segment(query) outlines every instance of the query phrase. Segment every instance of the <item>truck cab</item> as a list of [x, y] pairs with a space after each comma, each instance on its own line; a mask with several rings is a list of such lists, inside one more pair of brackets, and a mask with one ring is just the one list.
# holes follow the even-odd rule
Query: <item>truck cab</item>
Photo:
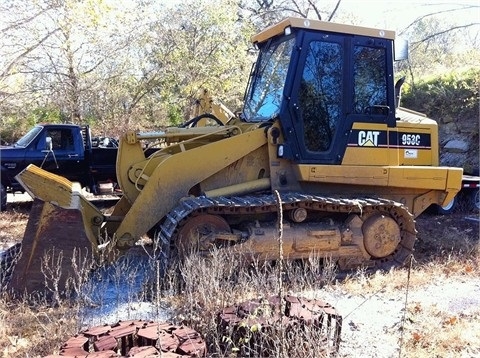
[[71, 124], [38, 124], [11, 146], [1, 146], [1, 205], [3, 211], [6, 207], [6, 193], [24, 192], [24, 188], [13, 178], [29, 165], [33, 164], [52, 173], [63, 176], [74, 182], [79, 182], [82, 187], [86, 187], [95, 193], [98, 189], [98, 182], [103, 181], [115, 182], [115, 164], [117, 152], [117, 148], [113, 146], [104, 149], [100, 144], [97, 148], [93, 148], [91, 135], [89, 128]]
[[84, 170], [84, 149], [82, 136], [77, 126], [61, 124], [57, 125], [38, 125], [34, 127], [26, 134], [10, 147], [2, 147], [2, 183], [10, 187], [11, 186], [14, 191], [23, 189], [15, 182], [14, 177], [29, 164], [34, 164], [44, 169], [53, 173], [68, 173], [72, 180], [79, 181]]

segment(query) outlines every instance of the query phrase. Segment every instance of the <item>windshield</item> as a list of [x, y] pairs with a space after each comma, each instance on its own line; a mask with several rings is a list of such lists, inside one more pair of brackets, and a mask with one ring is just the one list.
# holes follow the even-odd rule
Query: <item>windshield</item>
[[15, 147], [19, 146], [20, 147], [25, 147], [31, 143], [31, 142], [37, 135], [42, 129], [43, 128], [39, 126], [35, 126], [26, 134], [17, 141], [14, 145]]
[[255, 68], [250, 79], [250, 83], [245, 100], [243, 115], [246, 121], [266, 121], [277, 116], [280, 110], [287, 73], [290, 61], [295, 38], [291, 37], [281, 42], [267, 43], [260, 51]]

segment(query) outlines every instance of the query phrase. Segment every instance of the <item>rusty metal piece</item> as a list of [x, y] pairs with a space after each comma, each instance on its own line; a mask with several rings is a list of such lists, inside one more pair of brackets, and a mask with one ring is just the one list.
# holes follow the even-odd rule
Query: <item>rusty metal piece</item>
[[43, 358], [64, 357], [86, 357], [90, 358], [129, 357], [139, 358], [157, 356], [172, 358], [193, 357], [205, 357], [207, 352], [205, 342], [198, 332], [188, 327], [150, 321], [132, 320], [128, 321], [121, 321], [113, 325], [98, 326], [90, 328], [69, 339], [62, 345], [59, 355], [50, 355]]
[[133, 347], [129, 352], [129, 356], [133, 356], [137, 358], [149, 357], [153, 356], [158, 355], [158, 351], [155, 347], [149, 346], [151, 347]]
[[[240, 349], [240, 355], [259, 356], [265, 357], [275, 355], [275, 350], [278, 346], [279, 332], [283, 332], [284, 337], [290, 340], [288, 347], [298, 347], [306, 343], [317, 344], [315, 348], [318, 355], [334, 353], [338, 353], [339, 348], [342, 323], [342, 316], [329, 304], [321, 300], [316, 299], [310, 300], [302, 297], [284, 296], [282, 302], [278, 296], [272, 296], [266, 299], [251, 300], [223, 309], [217, 316], [217, 323], [221, 335], [227, 343], [222, 347], [226, 353], [233, 348]], [[315, 343], [310, 340], [315, 336]]]

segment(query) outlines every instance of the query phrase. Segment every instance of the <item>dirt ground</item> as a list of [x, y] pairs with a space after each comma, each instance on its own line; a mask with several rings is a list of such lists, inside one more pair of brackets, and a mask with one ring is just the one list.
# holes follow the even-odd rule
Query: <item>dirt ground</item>
[[439, 255], [456, 253], [460, 254], [471, 249], [479, 244], [479, 236], [480, 218], [478, 213], [468, 212], [456, 212], [449, 215], [434, 215], [425, 213], [416, 218], [417, 236], [417, 240], [415, 244], [415, 259], [421, 263], [425, 263], [429, 260]]
[[321, 293], [322, 297], [336, 307], [344, 318], [342, 336], [342, 342], [339, 356], [344, 358], [365, 357], [387, 358], [394, 357], [480, 357], [480, 267], [479, 218], [478, 214], [458, 212], [447, 216], [424, 214], [416, 219], [418, 233], [412, 270], [406, 268], [386, 274], [356, 279], [353, 285], [346, 283], [328, 288]]
[[[416, 219], [418, 234], [411, 270], [407, 268], [371, 276], [359, 274], [349, 280], [344, 280], [315, 291], [298, 293], [304, 296], [325, 300], [334, 306], [343, 317], [342, 340], [338, 356], [343, 358], [364, 357], [388, 358], [393, 357], [466, 357], [480, 356], [480, 268], [479, 219], [478, 213], [457, 212], [450, 215], [442, 216], [425, 213]], [[9, 203], [9, 211], [0, 213], [0, 250], [21, 239], [28, 219], [29, 202]]]

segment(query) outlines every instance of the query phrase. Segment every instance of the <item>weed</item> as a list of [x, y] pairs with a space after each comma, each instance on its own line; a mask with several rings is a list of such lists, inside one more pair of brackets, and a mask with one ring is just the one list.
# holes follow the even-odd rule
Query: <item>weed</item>
[[[105, 262], [97, 262], [98, 267], [93, 271], [79, 259], [72, 259], [72, 276], [67, 283], [72, 299], [63, 298], [55, 284], [60, 253], [49, 253], [44, 260], [44, 271], [55, 297], [55, 306], [39, 299], [33, 302], [31, 297], [14, 301], [4, 292], [0, 297], [0, 351], [6, 357], [42, 356], [58, 352], [61, 343], [84, 327], [93, 311], [96, 320], [93, 324], [113, 323], [118, 319], [130, 319], [138, 312], [142, 318], [168, 319], [187, 324], [203, 335], [211, 355], [216, 357], [255, 356], [258, 347], [234, 344], [232, 337], [219, 334], [217, 327], [217, 315], [223, 308], [245, 300], [278, 295], [280, 282], [284, 293], [303, 294], [321, 298], [328, 293], [342, 297], [357, 296], [368, 302], [374, 296], [387, 302], [401, 299], [407, 283], [407, 269], [397, 269], [386, 272], [369, 273], [360, 269], [339, 281], [334, 260], [315, 256], [303, 261], [284, 261], [281, 271], [277, 262], [248, 261], [233, 250], [213, 250], [208, 257], [192, 254], [171, 266], [169, 272], [160, 272], [160, 263], [154, 249], [138, 247], [122, 258], [111, 264], [106, 263], [109, 253], [105, 253]], [[409, 300], [407, 307], [403, 351], [406, 356], [426, 357], [435, 356], [475, 356], [478, 352], [480, 316], [478, 310], [464, 311], [450, 311], [426, 301], [426, 297], [416, 296]], [[410, 289], [420, 291], [433, 282], [443, 287], [452, 278], [459, 277], [466, 281], [478, 277], [480, 270], [480, 253], [478, 239], [472, 232], [457, 225], [448, 225], [433, 217], [440, 222], [435, 232], [420, 232], [421, 241], [419, 257], [413, 264], [410, 280]], [[258, 343], [273, 356], [290, 356], [321, 357], [318, 348], [325, 344], [325, 336], [314, 330], [306, 329], [295, 331], [269, 331], [269, 343]], [[0, 231], [4, 233], [14, 227], [3, 212], [0, 218]], [[363, 331], [358, 328], [348, 339], [358, 335], [360, 341], [369, 337], [370, 332], [367, 326]], [[141, 300], [153, 302], [148, 313], [138, 311], [138, 304]], [[398, 329], [389, 327], [384, 334], [400, 337]], [[26, 223], [26, 214], [14, 211], [13, 216]], [[22, 236], [23, 230], [15, 228], [20, 233], [12, 234], [17, 239]], [[340, 356], [355, 356], [352, 352], [343, 354], [341, 345]], [[357, 311], [366, 307], [357, 305]], [[77, 252], [73, 257], [79, 257], [81, 253]], [[104, 316], [107, 311], [114, 315]], [[382, 322], [371, 322], [376, 326]]]

